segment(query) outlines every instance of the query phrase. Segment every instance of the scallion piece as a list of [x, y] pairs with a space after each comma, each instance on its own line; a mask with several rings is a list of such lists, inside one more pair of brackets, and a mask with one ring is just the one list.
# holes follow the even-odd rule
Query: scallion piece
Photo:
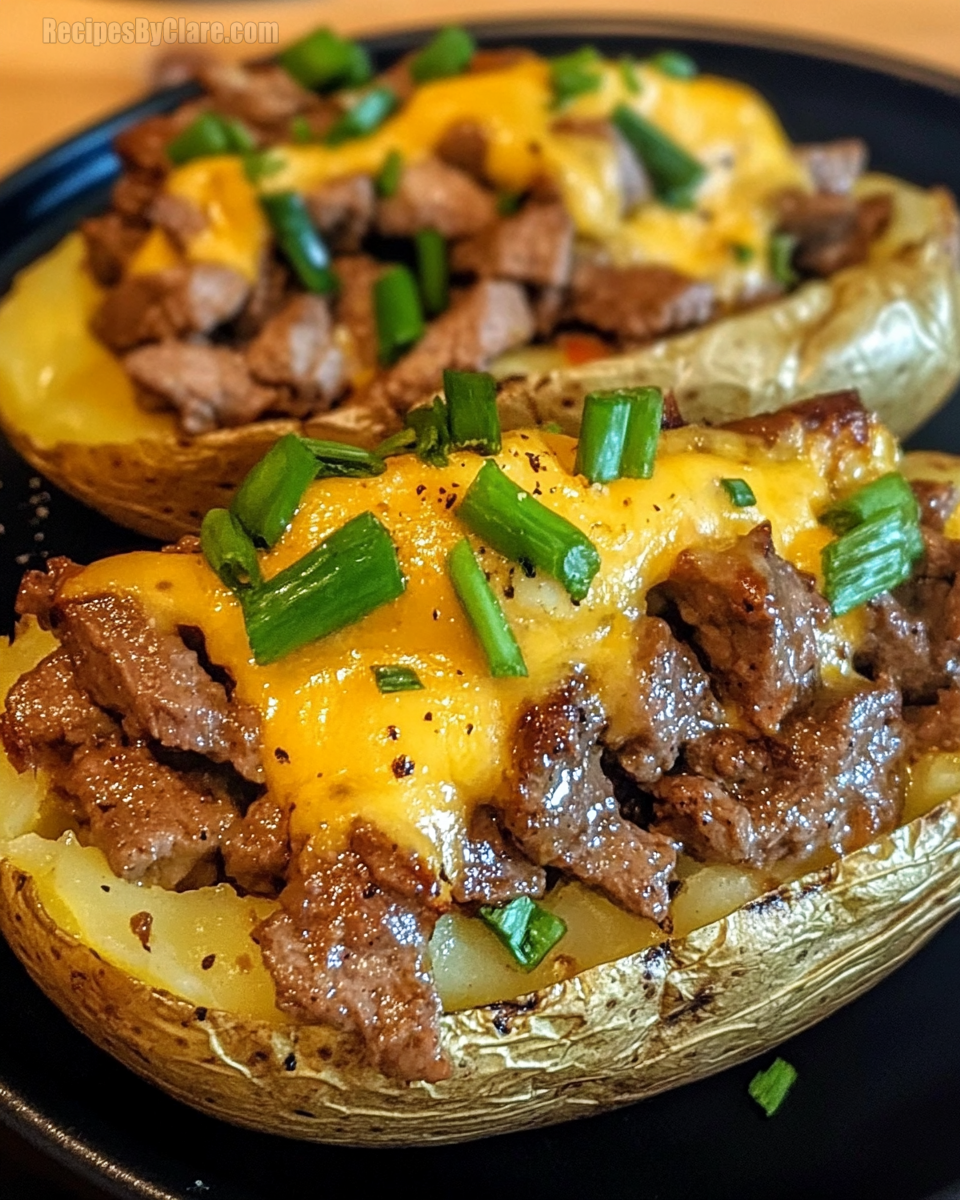
[[614, 109], [611, 119], [630, 145], [647, 170], [658, 199], [670, 207], [690, 207], [695, 191], [706, 175], [704, 166], [657, 127], [622, 103]]
[[863, 523], [892, 510], [898, 510], [915, 523], [919, 523], [920, 511], [916, 496], [904, 477], [896, 472], [891, 472], [862, 487], [845, 499], [834, 504], [821, 515], [819, 521], [837, 534], [843, 534]]
[[633, 389], [623, 389], [630, 400], [630, 414], [622, 456], [620, 473], [622, 477], [646, 479], [652, 477], [663, 419], [664, 404], [662, 392], [653, 386]]
[[361, 86], [371, 78], [373, 73], [371, 61], [365, 49], [354, 41], [340, 37], [328, 28], [320, 28], [279, 53], [278, 60], [287, 72], [303, 86], [309, 89], [325, 89]]
[[467, 449], [483, 455], [498, 454], [501, 447], [501, 428], [497, 402], [497, 385], [493, 377], [487, 373], [447, 370], [443, 374], [444, 393], [447, 404], [451, 445], [453, 449]]
[[420, 84], [433, 80], [458, 75], [466, 70], [476, 50], [476, 44], [472, 36], [460, 26], [449, 26], [440, 30], [410, 61], [409, 68], [412, 78]]
[[287, 527], [295, 514], [307, 486], [317, 474], [318, 461], [299, 437], [288, 433], [276, 443], [245, 477], [232, 503], [231, 511], [255, 542], [268, 548], [273, 546]]
[[681, 51], [668, 49], [659, 52], [651, 56], [648, 60], [649, 64], [672, 78], [687, 80], [694, 78], [699, 74], [699, 69], [695, 61], [688, 55]]
[[346, 443], [301, 437], [301, 441], [317, 461], [317, 477], [344, 477], [361, 478], [382, 474], [385, 469], [383, 458], [372, 451]]
[[902, 510], [890, 510], [863, 522], [826, 546], [822, 552], [822, 567], [824, 579], [824, 594], [835, 616], [844, 614], [911, 578], [915, 562], [924, 554], [924, 546], [917, 522]]
[[357, 621], [375, 609], [400, 597], [406, 586], [391, 536], [372, 512], [364, 512], [345, 524], [302, 558], [256, 588], [243, 593], [244, 614], [249, 642], [258, 665], [272, 663], [305, 645]]
[[562, 108], [578, 96], [599, 90], [602, 84], [601, 57], [594, 47], [586, 46], [569, 54], [555, 58], [550, 63], [550, 71], [554, 108]]
[[263, 150], [261, 151], [253, 151], [244, 155], [243, 162], [245, 175], [250, 182], [256, 185], [264, 179], [276, 174], [284, 168], [286, 161], [282, 155], [273, 150]]
[[778, 232], [771, 235], [768, 247], [768, 263], [771, 274], [776, 281], [786, 287], [794, 286], [798, 282], [799, 277], [793, 265], [793, 255], [798, 243], [794, 235], [784, 232]]
[[388, 365], [394, 361], [400, 353], [418, 340], [424, 332], [424, 319], [416, 283], [412, 274], [406, 267], [397, 265], [385, 270], [375, 282], [373, 291], [374, 307], [378, 338], [379, 357], [383, 364]]
[[483, 905], [479, 910], [479, 916], [493, 931], [521, 968], [528, 971], [536, 967], [567, 932], [567, 925], [562, 919], [538, 905], [528, 897], [522, 896], [499, 908]]
[[292, 191], [260, 196], [261, 204], [269, 220], [280, 248], [292, 266], [300, 281], [308, 291], [320, 294], [327, 294], [337, 291], [337, 279], [332, 267], [329, 252], [312, 222], [302, 196]]
[[574, 600], [583, 600], [600, 566], [600, 556], [594, 544], [574, 525], [542, 504], [530, 493], [514, 484], [492, 460], [483, 464], [457, 509], [460, 519], [487, 544], [507, 558], [527, 563], [550, 574], [562, 584]]
[[627, 92], [632, 95], [639, 95], [642, 89], [640, 79], [637, 73], [636, 63], [632, 56], [624, 54], [619, 61], [619, 67], [622, 81]]
[[167, 157], [177, 166], [197, 158], [223, 155], [248, 153], [254, 149], [255, 143], [245, 126], [237, 120], [212, 112], [202, 114], [166, 146]]
[[301, 113], [292, 118], [290, 126], [290, 133], [292, 141], [299, 144], [309, 144], [315, 140], [313, 130], [308, 120]]
[[373, 452], [382, 460], [392, 456], [401, 455], [412, 451], [416, 448], [417, 436], [416, 431], [408, 426], [391, 435], [379, 444]]
[[388, 154], [380, 171], [376, 178], [375, 183], [377, 192], [381, 197], [386, 198], [394, 196], [398, 189], [403, 170], [403, 158], [399, 151], [391, 150]]
[[432, 404], [412, 409], [406, 414], [405, 421], [409, 428], [415, 431], [416, 439], [414, 448], [421, 460], [433, 467], [444, 467], [448, 462], [447, 456], [451, 446], [447, 405], [443, 398], [437, 397]]
[[217, 508], [209, 510], [203, 520], [200, 533], [201, 549], [208, 563], [224, 584], [235, 591], [261, 583], [261, 573], [254, 545], [236, 517], [226, 509]]
[[778, 1111], [797, 1078], [797, 1071], [791, 1064], [778, 1057], [769, 1068], [756, 1074], [750, 1083], [748, 1089], [750, 1097], [762, 1108], [769, 1118]]
[[378, 690], [384, 694], [388, 694], [418, 690], [423, 690], [424, 686], [417, 673], [414, 669], [400, 665], [378, 665], [371, 668]]
[[745, 480], [738, 478], [722, 478], [720, 482], [730, 499], [732, 504], [737, 507], [747, 507], [756, 505], [757, 501], [754, 492]]
[[446, 241], [435, 229], [422, 229], [415, 234], [415, 241], [419, 286], [425, 312], [430, 316], [435, 316], [441, 313], [449, 306], [449, 268]]
[[370, 135], [387, 119], [397, 106], [398, 102], [396, 94], [391, 88], [383, 86], [374, 88], [362, 95], [353, 106], [340, 117], [329, 130], [325, 139], [327, 145], [336, 146], [345, 142]]
[[620, 478], [622, 457], [630, 414], [630, 397], [623, 391], [589, 393], [585, 398], [574, 472], [585, 477], [591, 483], [607, 483]]
[[526, 677], [527, 671], [522, 654], [500, 604], [475, 556], [468, 539], [463, 537], [448, 555], [448, 572], [461, 605], [486, 656], [492, 677]]

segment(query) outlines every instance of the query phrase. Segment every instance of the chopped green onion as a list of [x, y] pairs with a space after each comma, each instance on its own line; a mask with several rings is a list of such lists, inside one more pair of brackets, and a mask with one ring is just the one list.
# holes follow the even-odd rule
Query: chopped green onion
[[260, 201], [272, 227], [280, 248], [291, 264], [299, 280], [309, 292], [327, 294], [337, 291], [337, 278], [332, 266], [329, 252], [312, 222], [302, 196], [294, 192], [281, 192], [261, 196]]
[[797, 1070], [783, 1059], [778, 1057], [768, 1069], [758, 1072], [751, 1081], [748, 1089], [750, 1097], [765, 1111], [767, 1117], [771, 1117], [778, 1111], [797, 1078]]
[[364, 512], [341, 527], [306, 555], [258, 587], [244, 592], [244, 614], [249, 642], [257, 664], [270, 664], [304, 645], [354, 623], [377, 608], [398, 598], [406, 587], [392, 539], [382, 524], [371, 512]]
[[633, 389], [623, 389], [622, 394], [628, 395], [630, 400], [630, 415], [623, 450], [620, 473], [622, 477], [646, 479], [652, 477], [663, 419], [664, 405], [662, 392], [656, 387], [642, 387]]
[[447, 370], [443, 374], [444, 393], [447, 403], [451, 445], [453, 449], [467, 449], [483, 455], [497, 454], [501, 447], [501, 428], [497, 403], [497, 385], [493, 377], [487, 373]]
[[624, 54], [619, 61], [619, 66], [622, 82], [628, 93], [632, 95], [640, 95], [642, 88], [641, 82], [637, 72], [636, 63], [632, 56]]
[[261, 582], [261, 574], [255, 547], [240, 523], [233, 514], [221, 507], [209, 510], [203, 520], [200, 533], [201, 549], [208, 563], [224, 584], [235, 591]]
[[357, 478], [375, 476], [383, 473], [385, 465], [381, 456], [369, 450], [346, 443], [301, 437], [302, 444], [307, 448], [317, 461], [316, 477], [350, 477]]
[[243, 160], [245, 175], [251, 183], [256, 184], [284, 169], [286, 161], [282, 155], [273, 150], [265, 150], [263, 151], [254, 151], [245, 155]]
[[448, 414], [446, 401], [437, 396], [432, 404], [411, 409], [406, 415], [405, 422], [416, 434], [415, 450], [421, 460], [431, 466], [442, 467], [448, 463], [447, 455], [451, 447]]
[[823, 548], [822, 555], [824, 594], [835, 616], [840, 616], [904, 582], [911, 577], [915, 563], [924, 554], [924, 543], [916, 520], [901, 510], [890, 510], [863, 522]]
[[649, 64], [672, 78], [687, 80], [694, 78], [699, 74], [699, 69], [695, 61], [686, 53], [676, 50], [664, 50], [655, 54], [648, 59]]
[[479, 916], [488, 925], [511, 954], [521, 968], [528, 971], [536, 967], [567, 932], [566, 923], [559, 917], [538, 905], [528, 897], [521, 895], [500, 908], [482, 906], [479, 910]]
[[400, 665], [378, 665], [371, 668], [378, 690], [384, 694], [389, 694], [417, 690], [423, 690], [424, 686], [417, 673], [414, 669]]
[[553, 104], [555, 108], [562, 108], [579, 95], [591, 93], [600, 89], [602, 82], [602, 75], [600, 71], [601, 60], [598, 52], [594, 47], [586, 46], [569, 54], [553, 59], [550, 63], [551, 82], [554, 96]]
[[521, 205], [523, 197], [523, 193], [519, 192], [500, 192], [496, 199], [496, 206], [498, 214], [502, 216], [509, 216], [515, 214], [519, 209]]
[[448, 571], [461, 605], [486, 656], [492, 677], [526, 677], [527, 670], [521, 651], [499, 603], [467, 539], [463, 537], [448, 555]]
[[865, 522], [893, 510], [900, 510], [917, 524], [920, 519], [919, 505], [912, 489], [903, 476], [896, 472], [891, 472], [862, 487], [845, 499], [835, 503], [820, 516], [819, 521], [837, 534], [843, 534]]
[[731, 251], [736, 262], [743, 264], [749, 264], [755, 257], [755, 250], [752, 246], [742, 243], [731, 243]]
[[388, 437], [377, 446], [373, 453], [382, 460], [388, 457], [399, 455], [413, 451], [416, 447], [417, 439], [416, 431], [412, 428], [407, 426]]
[[391, 88], [383, 86], [371, 89], [359, 98], [356, 103], [337, 120], [328, 132], [325, 139], [327, 145], [336, 146], [345, 142], [370, 135], [387, 119], [397, 106], [398, 100], [395, 92]]
[[440, 30], [423, 49], [412, 58], [409, 65], [410, 74], [417, 83], [458, 75], [466, 70], [476, 50], [476, 44], [472, 36], [460, 26], [449, 26]]
[[313, 130], [308, 120], [301, 113], [292, 118], [290, 126], [290, 132], [292, 140], [296, 143], [305, 144], [313, 142], [315, 138]]
[[300, 438], [293, 434], [287, 434], [276, 443], [245, 477], [232, 503], [231, 511], [255, 542], [268, 548], [273, 546], [292, 520], [307, 486], [317, 474], [317, 460]]
[[614, 109], [611, 119], [630, 145], [647, 170], [657, 197], [665, 204], [672, 207], [689, 207], [696, 189], [706, 175], [705, 167], [657, 127], [622, 103]]
[[279, 53], [278, 61], [295, 80], [307, 89], [325, 89], [339, 87], [359, 87], [372, 77], [373, 71], [369, 56], [364, 48], [354, 41], [340, 37], [328, 28], [320, 28]]
[[388, 154], [380, 171], [376, 178], [375, 183], [377, 193], [385, 199], [395, 195], [399, 186], [403, 170], [403, 158], [399, 151], [391, 150]]
[[737, 507], [747, 507], [756, 505], [757, 501], [754, 492], [745, 480], [738, 478], [723, 478], [719, 481], [727, 493], [733, 505]]
[[494, 549], [508, 558], [527, 563], [550, 574], [562, 584], [574, 600], [583, 600], [600, 565], [600, 556], [595, 546], [576, 526], [545, 506], [530, 493], [514, 484], [493, 461], [487, 460], [483, 465], [458, 506], [457, 512], [463, 523]]
[[552, 434], [562, 434], [563, 430], [560, 424], [555, 421], [549, 421], [538, 426], [543, 433]]
[[425, 312], [430, 316], [435, 316], [441, 313], [447, 308], [449, 301], [449, 268], [446, 241], [435, 229], [422, 229], [415, 234], [415, 241], [420, 291]]
[[406, 267], [397, 265], [387, 269], [379, 276], [374, 285], [373, 294], [380, 361], [386, 365], [392, 363], [400, 353], [418, 340], [424, 332], [424, 319], [416, 283], [411, 273]]
[[607, 483], [620, 477], [622, 455], [630, 414], [630, 398], [625, 392], [592, 392], [585, 397], [574, 473], [585, 476], [589, 483]]
[[224, 117], [214, 112], [207, 112], [202, 114], [166, 146], [167, 157], [176, 165], [181, 165], [196, 158], [223, 155], [248, 153], [254, 149], [255, 143], [245, 126], [238, 120]]
[[798, 243], [797, 239], [794, 235], [784, 232], [779, 232], [771, 235], [768, 248], [768, 263], [771, 274], [776, 281], [788, 288], [798, 283], [799, 277], [793, 266], [793, 255]]

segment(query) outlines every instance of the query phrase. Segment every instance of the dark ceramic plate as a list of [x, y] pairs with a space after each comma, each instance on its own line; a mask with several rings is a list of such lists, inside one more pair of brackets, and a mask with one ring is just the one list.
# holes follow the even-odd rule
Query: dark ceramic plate
[[[714, 1200], [790, 1200], [794, 1198], [904, 1200], [960, 1195], [960, 1138], [957, 1131], [960, 1090], [960, 922], [953, 923], [900, 972], [853, 1005], [784, 1046], [780, 1052], [797, 1067], [800, 1079], [780, 1114], [768, 1121], [746, 1095], [752, 1064], [618, 1112], [542, 1131], [442, 1149], [359, 1151], [294, 1143], [234, 1129], [179, 1105], [130, 1074], [77, 1033], [31, 983], [7, 949], [0, 950], [0, 1115], [17, 1133], [87, 1179], [82, 1195], [219, 1200], [267, 1200], [322, 1195], [342, 1179], [356, 1196], [394, 1191], [404, 1175], [412, 1188], [448, 1192], [458, 1197], [508, 1195], [645, 1200], [704, 1196]], [[477, 31], [485, 44], [527, 43], [551, 55], [591, 41], [608, 54], [645, 54], [669, 44], [690, 52], [704, 69], [744, 80], [769, 97], [797, 142], [861, 133], [871, 145], [874, 166], [924, 185], [944, 183], [960, 195], [960, 80], [832, 48], [728, 30], [640, 22], [494, 25]], [[0, 187], [0, 284], [104, 202], [117, 163], [108, 146], [118, 128], [175, 105], [180, 95], [171, 91], [140, 104], [44, 156]], [[82, 561], [145, 543], [51, 489], [0, 444], [0, 620], [9, 623], [17, 579], [45, 553], [68, 553]], [[960, 452], [960, 397], [915, 438], [916, 445]], [[373, 40], [373, 48], [383, 62], [421, 41], [423, 34], [407, 32]], [[6, 1194], [67, 1195], [66, 1184], [58, 1191], [24, 1182]]]

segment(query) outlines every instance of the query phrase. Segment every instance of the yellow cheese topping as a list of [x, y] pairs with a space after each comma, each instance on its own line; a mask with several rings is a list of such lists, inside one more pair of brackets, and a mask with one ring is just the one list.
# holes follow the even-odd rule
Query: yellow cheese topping
[[[771, 520], [776, 548], [799, 567], [817, 573], [821, 548], [830, 535], [815, 520], [837, 485], [835, 457], [824, 440], [809, 439], [804, 454], [774, 454], [749, 438], [691, 428], [664, 433], [654, 478], [591, 486], [572, 474], [575, 443], [563, 435], [523, 432], [507, 434], [498, 461], [510, 477], [590, 535], [603, 561], [586, 599], [576, 606], [556, 582], [542, 574], [532, 579], [488, 549], [480, 556], [521, 646], [529, 671], [527, 679], [494, 679], [445, 575], [446, 554], [463, 533], [456, 506], [483, 461], [474, 454], [455, 455], [445, 469], [428, 468], [412, 455], [389, 461], [384, 476], [362, 480], [330, 479], [312, 484], [290, 529], [262, 562], [268, 577], [301, 557], [352, 516], [371, 510], [391, 532], [407, 582], [405, 595], [360, 622], [264, 668], [252, 663], [239, 604], [198, 555], [140, 552], [97, 562], [65, 586], [64, 596], [134, 593], [162, 630], [189, 623], [205, 630], [209, 656], [235, 676], [239, 698], [257, 706], [263, 717], [263, 755], [269, 788], [278, 799], [295, 803], [294, 828], [338, 846], [355, 816], [365, 817], [439, 866], [454, 869], [471, 808], [499, 791], [509, 762], [512, 731], [523, 706], [545, 695], [577, 665], [586, 669], [611, 719], [631, 685], [631, 625], [644, 612], [646, 590], [665, 577], [681, 548], [729, 544], [764, 519]], [[855, 463], [841, 468], [851, 477], [869, 478], [890, 469], [897, 461], [893, 439], [880, 433]], [[371, 666], [402, 663], [417, 670], [425, 690], [388, 695], [378, 693]], [[735, 508], [719, 481], [730, 476], [746, 479], [757, 497], [757, 508]], [[852, 624], [838, 621], [824, 638], [824, 658], [842, 664]]]

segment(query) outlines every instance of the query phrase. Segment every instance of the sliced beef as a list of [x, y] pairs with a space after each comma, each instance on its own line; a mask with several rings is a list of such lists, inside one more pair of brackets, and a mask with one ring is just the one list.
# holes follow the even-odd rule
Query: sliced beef
[[378, 342], [373, 297], [373, 287], [383, 270], [382, 264], [367, 256], [349, 256], [335, 259], [334, 265], [340, 286], [336, 309], [337, 321], [346, 327], [351, 336], [353, 352], [360, 367], [375, 369], [378, 359]]
[[892, 198], [887, 194], [876, 194], [858, 201], [848, 196], [819, 193], [810, 194], [791, 189], [780, 196], [778, 204], [778, 229], [796, 239], [793, 262], [797, 269], [807, 275], [829, 277], [841, 269], [864, 262], [869, 254], [870, 245], [886, 228], [892, 216]]
[[509, 279], [534, 285], [560, 287], [568, 283], [572, 266], [574, 225], [564, 207], [560, 203], [544, 204], [529, 204], [516, 215], [502, 219], [486, 231], [456, 244], [451, 255], [452, 270], [486, 277]]
[[487, 183], [485, 170], [488, 147], [488, 139], [482, 125], [478, 122], [468, 119], [462, 119], [451, 123], [444, 132], [435, 148], [435, 152], [442, 162], [465, 173], [480, 183]]
[[594, 138], [607, 142], [614, 148], [621, 202], [621, 215], [627, 215], [638, 205], [653, 198], [652, 184], [641, 161], [621, 133], [611, 121], [601, 118], [589, 118], [565, 116], [555, 120], [552, 127], [555, 132]]
[[216, 264], [200, 263], [177, 265], [155, 273], [129, 276], [107, 294], [92, 321], [93, 332], [112, 350], [122, 353], [143, 343], [209, 332], [238, 314], [250, 294], [250, 284], [243, 275], [229, 267]]
[[687, 770], [661, 778], [652, 789], [657, 798], [655, 828], [681, 842], [688, 853], [698, 859], [762, 867], [785, 858], [803, 860], [826, 845], [841, 853], [862, 846], [896, 824], [900, 806], [899, 762], [904, 747], [900, 692], [886, 680], [880, 686], [842, 695], [825, 692], [786, 719], [779, 734], [754, 740], [732, 730], [720, 730], [687, 750]]
[[247, 300], [231, 328], [231, 333], [237, 342], [244, 343], [256, 337], [269, 319], [279, 313], [289, 297], [291, 277], [287, 266], [269, 253], [265, 255]]
[[184, 433], [196, 436], [219, 428], [246, 424], [280, 403], [275, 389], [261, 385], [251, 375], [244, 357], [239, 353], [225, 347], [170, 340], [140, 347], [125, 356], [124, 366], [139, 390], [141, 402], [148, 408], [176, 410]]
[[714, 310], [715, 294], [711, 283], [693, 279], [668, 267], [649, 265], [619, 267], [587, 261], [576, 264], [573, 272], [570, 308], [574, 318], [601, 331], [614, 334], [622, 341], [633, 343], [703, 324], [710, 320]]
[[441, 906], [439, 881], [426, 862], [415, 852], [402, 848], [376, 826], [359, 818], [353, 824], [350, 837], [350, 847], [369, 872], [375, 884], [384, 891], [421, 904], [439, 912]]
[[142, 244], [148, 232], [146, 225], [129, 221], [118, 212], [110, 212], [105, 215], [86, 219], [80, 223], [80, 230], [85, 242], [88, 266], [95, 279], [101, 284], [110, 287], [119, 282], [128, 263]]
[[46, 571], [32, 570], [25, 573], [20, 585], [15, 604], [15, 610], [19, 616], [30, 615], [36, 616], [42, 629], [51, 629], [51, 613], [60, 589], [68, 579], [82, 572], [83, 567], [64, 556], [55, 556], [47, 560]]
[[444, 314], [432, 322], [422, 340], [389, 372], [384, 381], [386, 396], [400, 409], [409, 408], [429, 391], [439, 386], [443, 369], [481, 370], [496, 356], [529, 341], [534, 331], [533, 314], [523, 290], [518, 284], [504, 281], [482, 281], [463, 293]]
[[290, 809], [266, 794], [253, 802], [245, 814], [232, 822], [223, 835], [221, 847], [226, 875], [246, 891], [264, 895], [276, 895], [282, 888], [291, 859], [290, 830]]
[[520, 718], [510, 759], [513, 767], [508, 793], [495, 801], [501, 822], [530, 861], [564, 872], [599, 890], [623, 908], [661, 923], [667, 919], [669, 898], [667, 886], [675, 867], [676, 855], [668, 840], [640, 828], [621, 817], [611, 784], [601, 770], [599, 738], [605, 721], [602, 711], [579, 681], [572, 680], [542, 703], [531, 705]]
[[738, 703], [747, 719], [765, 732], [773, 731], [817, 679], [818, 671], [816, 633], [830, 618], [829, 606], [816, 591], [813, 578], [802, 573], [775, 552], [769, 523], [757, 527], [727, 550], [681, 551], [666, 582], [658, 590], [658, 594], [676, 607], [683, 625], [690, 627], [692, 641], [703, 658], [721, 698]]
[[319, 103], [318, 97], [302, 87], [278, 64], [248, 66], [216, 60], [204, 64], [200, 71], [201, 81], [211, 96], [213, 108], [218, 112], [236, 117], [269, 134], [286, 132], [291, 117], [315, 108]]
[[166, 146], [182, 129], [184, 121], [175, 115], [164, 115], [149, 118], [121, 132], [114, 140], [114, 147], [125, 168], [160, 176], [167, 173], [172, 165], [166, 154]]
[[605, 745], [615, 754], [621, 768], [638, 784], [649, 785], [673, 767], [683, 746], [703, 736], [722, 720], [722, 713], [710, 687], [709, 679], [693, 653], [676, 639], [665, 621], [654, 617], [644, 617], [637, 622], [634, 656], [633, 686], [611, 715], [610, 725], [604, 736]]
[[346, 387], [344, 354], [334, 338], [333, 325], [327, 303], [319, 296], [304, 294], [291, 299], [282, 310], [268, 321], [246, 351], [246, 363], [255, 380], [266, 385], [281, 386], [289, 390], [292, 400], [281, 409], [300, 418], [327, 409]]
[[871, 436], [871, 418], [855, 389], [849, 389], [815, 396], [770, 413], [765, 413], [727, 423], [724, 427], [742, 434], [759, 437], [768, 446], [782, 444], [801, 449], [807, 435], [824, 435], [843, 453], [849, 448], [866, 446]]
[[960, 688], [954, 687], [938, 691], [935, 703], [905, 708], [905, 715], [915, 751], [920, 752], [932, 751], [951, 752], [960, 751]]
[[480, 187], [469, 175], [433, 157], [407, 166], [402, 172], [396, 194], [380, 200], [377, 209], [377, 228], [385, 236], [408, 237], [424, 229], [433, 229], [446, 238], [460, 238], [472, 235], [496, 221], [497, 213], [493, 194]]
[[955, 510], [960, 499], [960, 489], [951, 482], [919, 479], [909, 481], [920, 507], [921, 523], [932, 530], [942, 533], [947, 522]]
[[321, 1023], [360, 1035], [373, 1068], [399, 1079], [437, 1081], [447, 1077], [450, 1069], [440, 1046], [440, 1002], [429, 971], [428, 944], [436, 919], [435, 910], [418, 899], [383, 886], [357, 851], [351, 847], [337, 853], [308, 846], [296, 858], [289, 882], [281, 895], [281, 910], [258, 928], [257, 936], [265, 963], [274, 979], [279, 1009], [303, 1021]]
[[868, 156], [867, 144], [861, 138], [844, 138], [825, 143], [798, 144], [794, 149], [795, 156], [808, 171], [816, 192], [838, 195], [848, 195], [857, 181], [866, 169]]
[[468, 834], [462, 845], [462, 860], [455, 875], [451, 880], [453, 900], [462, 905], [502, 905], [519, 896], [542, 897], [546, 887], [546, 872], [525, 858], [514, 843], [497, 825], [493, 810], [487, 806], [478, 806], [471, 817]]
[[305, 199], [311, 217], [335, 254], [356, 254], [372, 225], [376, 203], [376, 196], [373, 181], [369, 175], [357, 174], [332, 181], [306, 194]]
[[206, 229], [208, 224], [207, 217], [201, 208], [185, 197], [161, 191], [153, 198], [146, 211], [147, 220], [163, 229], [178, 247], [185, 249], [191, 239]]
[[111, 192], [111, 205], [126, 220], [143, 223], [147, 221], [147, 211], [156, 197], [163, 189], [164, 175], [143, 171], [132, 170], [124, 173], [115, 183]]

